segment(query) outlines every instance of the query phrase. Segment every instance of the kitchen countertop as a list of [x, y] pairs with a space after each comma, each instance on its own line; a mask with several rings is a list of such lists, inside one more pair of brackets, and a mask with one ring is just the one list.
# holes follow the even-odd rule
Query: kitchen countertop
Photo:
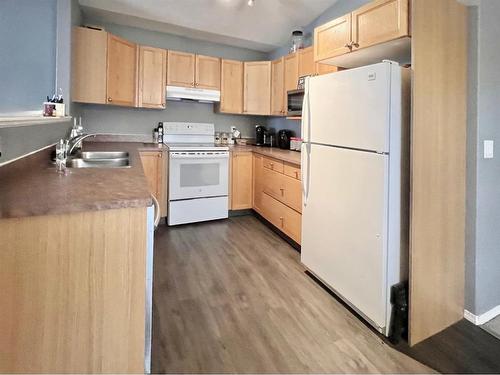
[[67, 175], [58, 174], [50, 160], [50, 153], [54, 148], [47, 149], [9, 164], [0, 169], [0, 218], [12, 218], [69, 213], [74, 212], [148, 206], [152, 204], [151, 198], [138, 151], [158, 150], [165, 151], [165, 147], [152, 144], [133, 142], [84, 142], [84, 151], [128, 151], [131, 168], [81, 168], [67, 168]]
[[253, 152], [287, 162], [298, 165], [302, 164], [301, 163], [301, 153], [296, 151], [280, 149], [278, 148], [264, 147], [252, 145], [231, 145], [229, 147], [230, 151], [235, 152]]

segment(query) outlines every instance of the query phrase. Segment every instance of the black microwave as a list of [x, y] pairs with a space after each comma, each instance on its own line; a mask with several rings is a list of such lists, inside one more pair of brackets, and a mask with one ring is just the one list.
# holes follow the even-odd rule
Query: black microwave
[[287, 92], [287, 116], [301, 116], [302, 114], [302, 110], [304, 95], [304, 89], [298, 89], [296, 90], [291, 90]]

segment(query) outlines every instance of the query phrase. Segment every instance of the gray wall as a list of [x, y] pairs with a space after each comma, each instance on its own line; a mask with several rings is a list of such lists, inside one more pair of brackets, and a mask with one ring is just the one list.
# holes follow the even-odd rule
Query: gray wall
[[[254, 128], [256, 124], [266, 124], [267, 117], [218, 114], [214, 112], [214, 105], [191, 102], [182, 102], [168, 101], [165, 110], [136, 109], [132, 108], [81, 104], [77, 105], [76, 111], [82, 116], [82, 121], [86, 130], [93, 132], [130, 134], [150, 134], [159, 121], [211, 122], [215, 123], [217, 131], [229, 131], [231, 126], [236, 126], [242, 133], [243, 137], [250, 137], [254, 135]], [[219, 44], [196, 40], [169, 34], [113, 24], [103, 24], [91, 19], [84, 19], [85, 23], [103, 25], [107, 31], [137, 43], [163, 48], [245, 61], [258, 60], [263, 60], [267, 57], [265, 53]]]
[[[0, 105], [9, 98], [12, 91], [8, 84], [5, 72], [9, 72], [15, 68], [22, 77], [37, 83], [33, 89], [19, 81], [15, 82], [29, 109], [23, 104], [22, 110], [41, 110], [41, 104], [45, 95], [53, 91], [57, 80], [57, 87], [62, 87], [67, 106], [70, 106], [70, 88], [71, 24], [81, 24], [78, 0], [7, 0], [0, 3], [0, 30], [4, 24], [4, 14], [16, 20], [18, 26], [23, 25], [20, 40], [12, 28], [7, 32], [2, 32], [0, 36], [0, 48], [12, 50], [8, 47], [14, 40], [16, 47], [13, 52], [22, 56], [24, 60], [21, 64], [14, 61], [4, 53], [0, 54], [0, 73], [2, 77], [2, 89], [3, 93]], [[0, 164], [55, 143], [68, 132], [71, 121], [61, 123], [56, 123], [13, 128], [0, 128], [0, 145], [2, 152]], [[49, 51], [53, 59], [48, 67], [43, 68], [51, 71], [46, 75], [47, 81], [41, 76], [39, 64], [31, 64], [38, 61], [38, 48], [42, 48], [41, 57], [45, 51]], [[4, 11], [6, 5], [11, 6], [14, 2], [27, 9], [16, 8], [16, 12]], [[4, 69], [3, 63], [8, 64], [8, 69]], [[45, 22], [39, 27], [35, 26], [40, 22]], [[50, 21], [45, 15], [51, 14]], [[50, 90], [43, 86], [50, 85]], [[45, 32], [46, 29], [54, 32]], [[25, 38], [31, 39], [26, 42]], [[56, 29], [58, 34], [56, 38]]]
[[0, 46], [1, 50], [0, 59], [0, 76], [2, 95], [0, 102], [0, 113], [18, 112], [40, 110], [45, 97], [54, 94], [56, 50], [55, 44], [56, 36], [56, 12], [57, 4], [56, 0], [1, 0], [0, 5]]
[[[498, 67], [500, 66], [500, 50], [498, 46], [498, 35], [500, 35], [500, 24], [497, 19], [500, 12], [500, 2], [496, 0], [482, 0], [479, 5], [478, 16], [477, 53], [477, 93], [473, 93], [477, 102], [477, 119], [474, 119], [474, 102], [472, 106], [471, 132], [475, 146], [470, 146], [469, 164], [473, 168], [468, 174], [470, 181], [469, 201], [476, 199], [467, 207], [475, 210], [469, 217], [469, 224], [473, 225], [473, 219], [475, 214], [475, 234], [468, 239], [468, 259], [473, 258], [473, 262], [467, 266], [468, 275], [467, 296], [467, 308], [476, 315], [480, 315], [493, 308], [500, 305], [500, 159], [498, 148], [500, 137], [500, 76]], [[494, 140], [497, 145], [495, 159], [483, 159], [483, 140]]]
[[[303, 28], [306, 41], [304, 45], [308, 46], [313, 43], [313, 36], [314, 28], [336, 18], [350, 12], [371, 1], [372, 0], [340, 0], [332, 6], [308, 25]], [[301, 130], [300, 126], [300, 121], [289, 120], [279, 117], [271, 117], [268, 122], [268, 126], [275, 129], [288, 129], [293, 131], [298, 136], [300, 136]], [[271, 52], [268, 56], [269, 59], [273, 60], [289, 53], [290, 46], [286, 45]]]

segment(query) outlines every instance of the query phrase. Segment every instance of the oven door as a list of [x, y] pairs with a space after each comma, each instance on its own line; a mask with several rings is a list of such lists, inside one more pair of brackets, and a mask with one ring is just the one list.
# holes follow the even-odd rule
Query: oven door
[[212, 152], [198, 151], [186, 152], [169, 152], [169, 201], [207, 197], [228, 196], [228, 170], [229, 152], [225, 151], [216, 151]]

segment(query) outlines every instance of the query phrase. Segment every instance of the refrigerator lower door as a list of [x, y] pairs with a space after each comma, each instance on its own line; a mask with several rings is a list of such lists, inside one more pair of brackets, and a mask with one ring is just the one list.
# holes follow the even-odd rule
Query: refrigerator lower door
[[303, 210], [301, 262], [314, 274], [363, 316], [382, 333], [386, 334], [387, 308], [387, 260], [388, 186], [388, 155], [344, 149], [313, 144], [310, 151], [307, 174], [303, 177], [309, 180], [307, 200]]

